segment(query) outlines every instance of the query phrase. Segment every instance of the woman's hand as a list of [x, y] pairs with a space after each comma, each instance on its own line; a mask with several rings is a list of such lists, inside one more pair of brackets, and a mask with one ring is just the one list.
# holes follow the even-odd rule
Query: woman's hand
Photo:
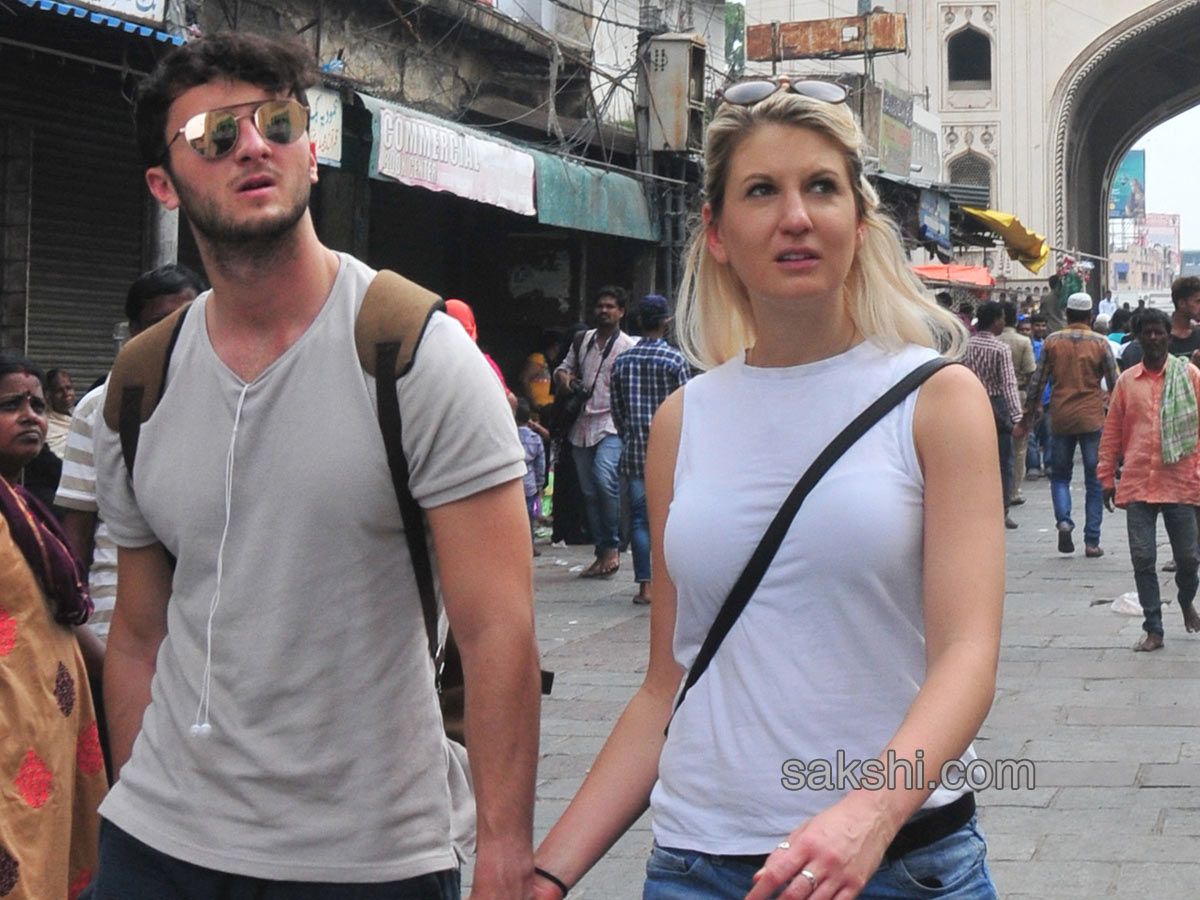
[[880, 815], [864, 808], [854, 795], [850, 795], [800, 826], [770, 854], [764, 866], [755, 876], [755, 885], [745, 900], [767, 900], [786, 887], [779, 900], [851, 900], [856, 897], [878, 868], [894, 832]]
[[533, 881], [533, 900], [562, 900], [562, 892], [558, 887], [549, 881], [535, 874]]

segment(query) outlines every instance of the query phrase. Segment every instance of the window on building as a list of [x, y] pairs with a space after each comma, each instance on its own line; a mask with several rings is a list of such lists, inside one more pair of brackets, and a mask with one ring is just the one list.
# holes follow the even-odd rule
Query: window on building
[[954, 34], [948, 41], [948, 69], [949, 89], [954, 90], [990, 90], [992, 83], [991, 43], [988, 36], [976, 28], [968, 27]]
[[949, 168], [949, 179], [952, 184], [959, 184], [977, 186], [987, 189], [989, 193], [989, 206], [990, 204], [990, 195], [992, 167], [989, 161], [979, 153], [969, 152], [951, 161]]

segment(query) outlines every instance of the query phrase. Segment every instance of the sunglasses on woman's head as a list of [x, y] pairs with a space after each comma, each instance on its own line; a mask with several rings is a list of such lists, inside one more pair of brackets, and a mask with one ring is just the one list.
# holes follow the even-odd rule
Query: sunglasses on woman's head
[[832, 104], [843, 103], [847, 98], [847, 92], [844, 87], [834, 82], [815, 80], [805, 80], [793, 81], [784, 76], [773, 78], [755, 78], [731, 84], [719, 91], [718, 96], [723, 102], [741, 106], [751, 106], [782, 90]]
[[308, 128], [309, 110], [295, 99], [279, 100], [255, 101], [200, 113], [188, 119], [167, 143], [164, 158], [174, 142], [182, 135], [193, 150], [206, 159], [219, 159], [232, 151], [238, 142], [241, 119], [251, 119], [262, 137], [276, 144], [287, 145], [297, 140]]

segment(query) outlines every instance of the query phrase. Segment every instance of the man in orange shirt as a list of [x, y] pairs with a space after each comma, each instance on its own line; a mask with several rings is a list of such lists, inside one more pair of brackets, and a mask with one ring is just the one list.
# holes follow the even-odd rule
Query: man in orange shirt
[[[1159, 582], [1155, 571], [1157, 516], [1161, 513], [1177, 564], [1175, 578], [1186, 631], [1200, 631], [1200, 616], [1192, 606], [1199, 583], [1195, 507], [1200, 504], [1200, 455], [1197, 451], [1200, 422], [1200, 368], [1168, 353], [1171, 319], [1164, 311], [1146, 308], [1140, 315], [1138, 334], [1144, 353], [1143, 361], [1127, 369], [1117, 381], [1100, 443], [1098, 471], [1106, 507], [1112, 512], [1114, 504], [1126, 509], [1128, 536], [1136, 586], [1144, 615], [1144, 636], [1132, 649], [1151, 652], [1164, 646]], [[1119, 464], [1122, 472], [1119, 484], [1114, 481]]]

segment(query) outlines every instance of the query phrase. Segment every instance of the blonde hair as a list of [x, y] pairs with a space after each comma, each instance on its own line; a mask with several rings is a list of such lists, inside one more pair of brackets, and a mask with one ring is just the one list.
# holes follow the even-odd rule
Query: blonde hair
[[[844, 295], [851, 321], [863, 335], [890, 348], [912, 343], [932, 347], [949, 356], [960, 356], [968, 334], [961, 320], [932, 301], [908, 265], [896, 223], [880, 209], [878, 195], [864, 176], [861, 152], [863, 137], [847, 105], [822, 102], [783, 90], [752, 106], [722, 105], [707, 130], [705, 195], [714, 223], [720, 218], [732, 158], [740, 144], [762, 124], [779, 124], [808, 129], [831, 140], [844, 154], [864, 237], [845, 281]], [[718, 263], [708, 252], [704, 223], [697, 217], [693, 222], [676, 311], [676, 330], [681, 349], [702, 370], [721, 364], [756, 342], [756, 323], [746, 290], [729, 266]]]

